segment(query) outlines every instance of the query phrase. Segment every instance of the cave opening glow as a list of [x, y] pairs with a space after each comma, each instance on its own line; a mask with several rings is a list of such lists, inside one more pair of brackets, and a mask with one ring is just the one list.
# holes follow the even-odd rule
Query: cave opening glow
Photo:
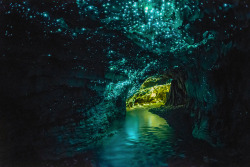
[[169, 95], [171, 84], [171, 79], [168, 78], [163, 76], [153, 76], [148, 78], [147, 78], [136, 92], [130, 97], [126, 100], [126, 107], [128, 108], [132, 108], [137, 106], [152, 105], [156, 105], [154, 104], [161, 105], [165, 105], [169, 97]]

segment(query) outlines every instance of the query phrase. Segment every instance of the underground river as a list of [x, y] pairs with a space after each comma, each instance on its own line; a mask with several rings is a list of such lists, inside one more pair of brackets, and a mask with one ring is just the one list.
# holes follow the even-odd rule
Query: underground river
[[136, 107], [127, 111], [127, 115], [124, 121], [117, 122], [111, 127], [117, 131], [116, 134], [108, 138], [103, 141], [100, 147], [97, 151], [97, 161], [96, 159], [97, 166], [108, 167], [126, 167], [131, 166], [135, 167], [140, 166], [168, 166], [167, 161], [170, 157], [172, 159], [179, 158], [184, 158], [186, 154], [179, 152], [177, 153], [175, 150], [176, 146], [181, 140], [176, 138], [174, 131], [168, 124], [166, 120], [156, 115], [149, 112], [149, 107]]

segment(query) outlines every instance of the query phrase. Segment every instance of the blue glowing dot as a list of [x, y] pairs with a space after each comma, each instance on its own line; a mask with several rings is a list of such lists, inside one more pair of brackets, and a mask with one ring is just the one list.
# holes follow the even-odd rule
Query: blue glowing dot
[[50, 16], [46, 13], [43, 13], [44, 18], [45, 17], [46, 17]]

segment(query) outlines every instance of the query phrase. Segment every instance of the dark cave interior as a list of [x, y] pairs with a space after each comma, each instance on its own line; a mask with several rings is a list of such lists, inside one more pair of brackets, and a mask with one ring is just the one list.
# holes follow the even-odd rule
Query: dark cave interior
[[[152, 151], [154, 146], [147, 148], [155, 161], [147, 161], [148, 155], [143, 153], [133, 154], [134, 158], [141, 157], [143, 161], [124, 160], [127, 164], [122, 164], [117, 166], [158, 166], [181, 167], [202, 166], [207, 167], [250, 167], [250, 137], [249, 92], [250, 12], [248, 0], [193, 0], [118, 0], [114, 1], [94, 0], [55, 0], [51, 1], [35, 0], [13, 1], [2, 0], [0, 4], [0, 100], [0, 167], [35, 167], [52, 166], [56, 167], [77, 166], [114, 166], [114, 157], [98, 157], [102, 153], [101, 148], [106, 151], [110, 148], [101, 143], [107, 143], [120, 137], [122, 142], [123, 136], [128, 134], [131, 140], [140, 140], [138, 136], [144, 134], [145, 139], [135, 145], [153, 140], [157, 150]], [[175, 135], [174, 141], [180, 143], [167, 145], [165, 141], [174, 142], [162, 137], [168, 132]], [[129, 130], [123, 133], [120, 127], [123, 122]], [[143, 123], [154, 127], [146, 132]], [[156, 142], [150, 137], [159, 137]], [[139, 131], [134, 130], [140, 126]], [[112, 163], [106, 159], [112, 159]], [[138, 126], [134, 121], [138, 121]]]

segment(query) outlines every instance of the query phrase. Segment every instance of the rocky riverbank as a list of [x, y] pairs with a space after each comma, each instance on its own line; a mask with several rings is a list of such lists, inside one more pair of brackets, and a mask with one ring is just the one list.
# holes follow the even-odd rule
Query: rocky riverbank
[[178, 149], [185, 150], [187, 156], [185, 159], [181, 159], [174, 161], [170, 161], [170, 167], [176, 167], [183, 163], [188, 165], [186, 166], [192, 166], [193, 163], [206, 163], [208, 167], [248, 167], [250, 164], [249, 160], [250, 158], [249, 152], [246, 150], [242, 150], [230, 147], [214, 147], [210, 145], [202, 140], [197, 139], [192, 136], [192, 129], [194, 125], [192, 119], [189, 115], [189, 111], [184, 105], [174, 106], [167, 106], [163, 105], [158, 108], [153, 108], [148, 111], [152, 113], [158, 115], [166, 120], [171, 127], [175, 130], [177, 136], [184, 140]]

